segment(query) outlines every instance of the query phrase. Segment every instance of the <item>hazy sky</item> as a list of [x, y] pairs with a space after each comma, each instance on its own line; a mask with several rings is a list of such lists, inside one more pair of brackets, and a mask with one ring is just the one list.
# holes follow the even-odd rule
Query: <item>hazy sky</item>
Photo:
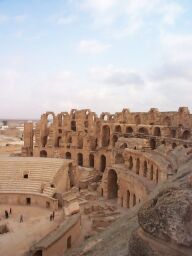
[[90, 108], [98, 113], [105, 111], [113, 112], [128, 108], [132, 111], [147, 111], [151, 107], [158, 107], [161, 111], [170, 110], [177, 110], [179, 106], [188, 106], [192, 111], [192, 0], [29, 0], [0, 0], [0, 118], [38, 118], [42, 112], [49, 111], [61, 112], [68, 111], [72, 108]]

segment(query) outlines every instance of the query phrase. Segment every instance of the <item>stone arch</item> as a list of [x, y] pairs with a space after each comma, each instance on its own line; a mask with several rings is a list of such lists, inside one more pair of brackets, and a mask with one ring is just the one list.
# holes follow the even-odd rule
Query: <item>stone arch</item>
[[47, 151], [45, 150], [41, 150], [40, 153], [40, 157], [47, 157]]
[[102, 127], [102, 146], [104, 147], [109, 146], [110, 142], [110, 127], [107, 125], [106, 125]]
[[116, 125], [118, 126], [115, 126], [115, 132], [120, 133], [122, 132], [121, 126], [120, 125]]
[[174, 142], [173, 144], [172, 142], [172, 149], [176, 148], [177, 146], [178, 145]]
[[134, 157], [130, 156], [129, 161], [129, 169], [132, 170], [133, 166], [133, 158]]
[[52, 112], [47, 112], [46, 115], [47, 123], [47, 127], [50, 127], [54, 122], [55, 118], [55, 114]]
[[118, 179], [116, 171], [112, 169], [111, 168], [108, 172], [108, 199], [110, 199], [117, 198], [118, 194], [118, 188], [117, 177]]
[[141, 159], [137, 158], [136, 163], [136, 174], [140, 175], [139, 174], [140, 170], [140, 160]]
[[131, 191], [127, 190], [127, 208], [130, 208], [130, 192]]
[[136, 196], [137, 195], [133, 194], [133, 208], [136, 204]]
[[118, 140], [118, 136], [117, 135], [113, 135], [112, 144], [113, 142], [113, 146], [114, 148], [115, 144]]
[[89, 156], [89, 166], [94, 168], [94, 156], [95, 155], [91, 154]]
[[150, 146], [152, 150], [155, 150], [156, 148], [156, 140], [154, 139], [150, 139]]
[[67, 160], [68, 159], [71, 159], [71, 153], [70, 152], [66, 152], [65, 156]]
[[62, 137], [60, 136], [58, 136], [56, 141], [56, 145], [54, 146], [59, 147], [60, 147], [60, 142], [62, 139]]
[[124, 143], [120, 145], [120, 148], [123, 149], [128, 148], [128, 147], [127, 143]]
[[160, 137], [161, 135], [161, 131], [160, 127], [155, 127], [154, 130], [154, 136], [156, 136]]
[[71, 121], [71, 129], [72, 131], [76, 131], [76, 121], [72, 120], [74, 121]]
[[39, 249], [33, 253], [32, 256], [42, 256], [43, 254], [42, 249]]
[[148, 132], [148, 129], [144, 127], [141, 127], [138, 129], [138, 133], [146, 135], [150, 134]]
[[148, 169], [147, 161], [145, 160], [143, 164], [143, 176], [146, 177], [147, 177]]
[[189, 130], [185, 130], [182, 135], [181, 138], [184, 140], [188, 140], [191, 136], [191, 132]]
[[105, 155], [101, 155], [100, 158], [100, 171], [103, 172], [105, 171], [106, 165], [106, 156]]
[[121, 153], [117, 153], [115, 157], [115, 164], [123, 164], [124, 163], [124, 159], [122, 154]]
[[42, 147], [45, 147], [47, 144], [48, 140], [48, 136], [43, 136], [41, 140]]
[[172, 129], [171, 132], [171, 136], [172, 138], [176, 138], [177, 131], [175, 130], [177, 129]]
[[126, 127], [126, 133], [132, 134], [133, 132], [133, 128], [131, 126], [127, 126], [129, 127]]
[[78, 163], [79, 166], [83, 166], [83, 154], [82, 153], [78, 153], [77, 157]]

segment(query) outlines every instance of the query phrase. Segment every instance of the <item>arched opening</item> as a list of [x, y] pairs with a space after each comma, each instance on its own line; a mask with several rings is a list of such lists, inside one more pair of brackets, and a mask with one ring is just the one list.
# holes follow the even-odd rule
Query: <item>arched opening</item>
[[123, 149], [128, 148], [127, 143], [122, 143], [124, 144], [120, 145], [120, 148]]
[[189, 130], [185, 130], [183, 133], [181, 138], [184, 140], [188, 140], [191, 136], [191, 134]]
[[148, 168], [147, 163], [147, 161], [144, 161], [143, 170], [143, 176], [146, 177], [147, 177]]
[[172, 143], [172, 149], [176, 148], [177, 146], [177, 144], [176, 143]]
[[128, 189], [127, 194], [127, 208], [130, 208], [130, 191]]
[[40, 152], [40, 157], [47, 157], [47, 151], [43, 150], [41, 151]]
[[89, 166], [94, 168], [94, 156], [95, 155], [91, 154], [89, 156]]
[[42, 147], [45, 147], [47, 145], [48, 137], [49, 136], [43, 136], [41, 141], [42, 143]]
[[38, 251], [34, 252], [32, 256], [42, 256], [43, 254], [42, 255], [42, 250], [36, 250]]
[[136, 174], [140, 175], [139, 174], [140, 170], [140, 160], [141, 159], [137, 158], [136, 163]]
[[66, 155], [66, 159], [71, 159], [71, 153], [70, 152], [66, 152], [65, 157]]
[[176, 138], [176, 133], [177, 133], [176, 129], [172, 129], [171, 132], [171, 136], [172, 138]]
[[72, 131], [76, 131], [76, 121], [71, 121], [71, 129]]
[[106, 159], [105, 155], [101, 155], [100, 160], [100, 171], [103, 172], [105, 171], [106, 165]]
[[156, 140], [154, 139], [150, 139], [150, 146], [152, 150], [155, 150], [156, 148]]
[[136, 196], [137, 195], [133, 194], [133, 206], [137, 205], [136, 204]]
[[71, 247], [71, 237], [70, 235], [67, 239], [67, 249], [70, 249]]
[[141, 127], [140, 127], [138, 131], [138, 133], [146, 135], [148, 135], [148, 132], [147, 128]]
[[115, 127], [115, 132], [120, 133], [122, 132], [121, 127], [120, 125], [119, 125]]
[[49, 113], [47, 116], [47, 127], [49, 127], [53, 124], [54, 120], [54, 116], [53, 113]]
[[154, 177], [153, 170], [153, 165], [151, 165], [150, 174], [150, 180], [153, 180], [153, 175]]
[[161, 131], [160, 127], [155, 127], [154, 132], [154, 136], [161, 136]]
[[130, 156], [129, 161], [129, 169], [132, 170], [133, 166], [133, 160], [132, 156]]
[[117, 178], [117, 174], [115, 170], [111, 169], [110, 171], [109, 169], [108, 176], [108, 199], [110, 199], [117, 198], [118, 194], [118, 189]]
[[56, 144], [55, 146], [58, 147], [60, 147], [60, 142], [62, 138], [60, 135], [57, 139]]
[[79, 166], [83, 166], [83, 154], [82, 153], [78, 153], [78, 164]]
[[124, 159], [122, 154], [118, 153], [117, 153], [115, 157], [115, 164], [123, 164], [124, 163]]
[[115, 144], [118, 140], [118, 136], [116, 135], [115, 135], [113, 137], [112, 143], [113, 141], [113, 146], [114, 148]]
[[102, 146], [104, 147], [109, 146], [110, 142], [110, 130], [109, 126], [105, 125], [104, 127], [103, 125], [102, 132]]
[[132, 134], [133, 132], [133, 128], [131, 127], [126, 127], [126, 133]]
[[88, 121], [85, 121], [84, 124], [85, 128], [88, 128]]

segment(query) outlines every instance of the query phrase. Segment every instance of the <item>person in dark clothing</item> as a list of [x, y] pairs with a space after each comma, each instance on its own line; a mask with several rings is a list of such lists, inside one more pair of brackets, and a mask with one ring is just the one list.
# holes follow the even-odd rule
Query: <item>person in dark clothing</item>
[[20, 223], [24, 222], [23, 221], [23, 215], [21, 213], [20, 218]]
[[7, 210], [5, 210], [5, 218], [8, 219], [9, 218], [9, 214]]

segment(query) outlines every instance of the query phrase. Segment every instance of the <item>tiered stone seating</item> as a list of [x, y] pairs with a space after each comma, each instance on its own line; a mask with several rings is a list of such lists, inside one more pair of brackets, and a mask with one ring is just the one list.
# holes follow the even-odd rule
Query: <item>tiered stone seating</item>
[[26, 193], [41, 193], [41, 181], [36, 181], [28, 180], [24, 179], [26, 180], [1, 180], [0, 183], [0, 193], [3, 192], [9, 192]]
[[[59, 170], [61, 170], [64, 164], [64, 161], [60, 159], [38, 158], [16, 157], [0, 157], [0, 193], [5, 192], [28, 193], [42, 193], [48, 197], [52, 197], [56, 189], [49, 186], [53, 181], [54, 178]], [[24, 174], [28, 174], [28, 178], [24, 178]]]

